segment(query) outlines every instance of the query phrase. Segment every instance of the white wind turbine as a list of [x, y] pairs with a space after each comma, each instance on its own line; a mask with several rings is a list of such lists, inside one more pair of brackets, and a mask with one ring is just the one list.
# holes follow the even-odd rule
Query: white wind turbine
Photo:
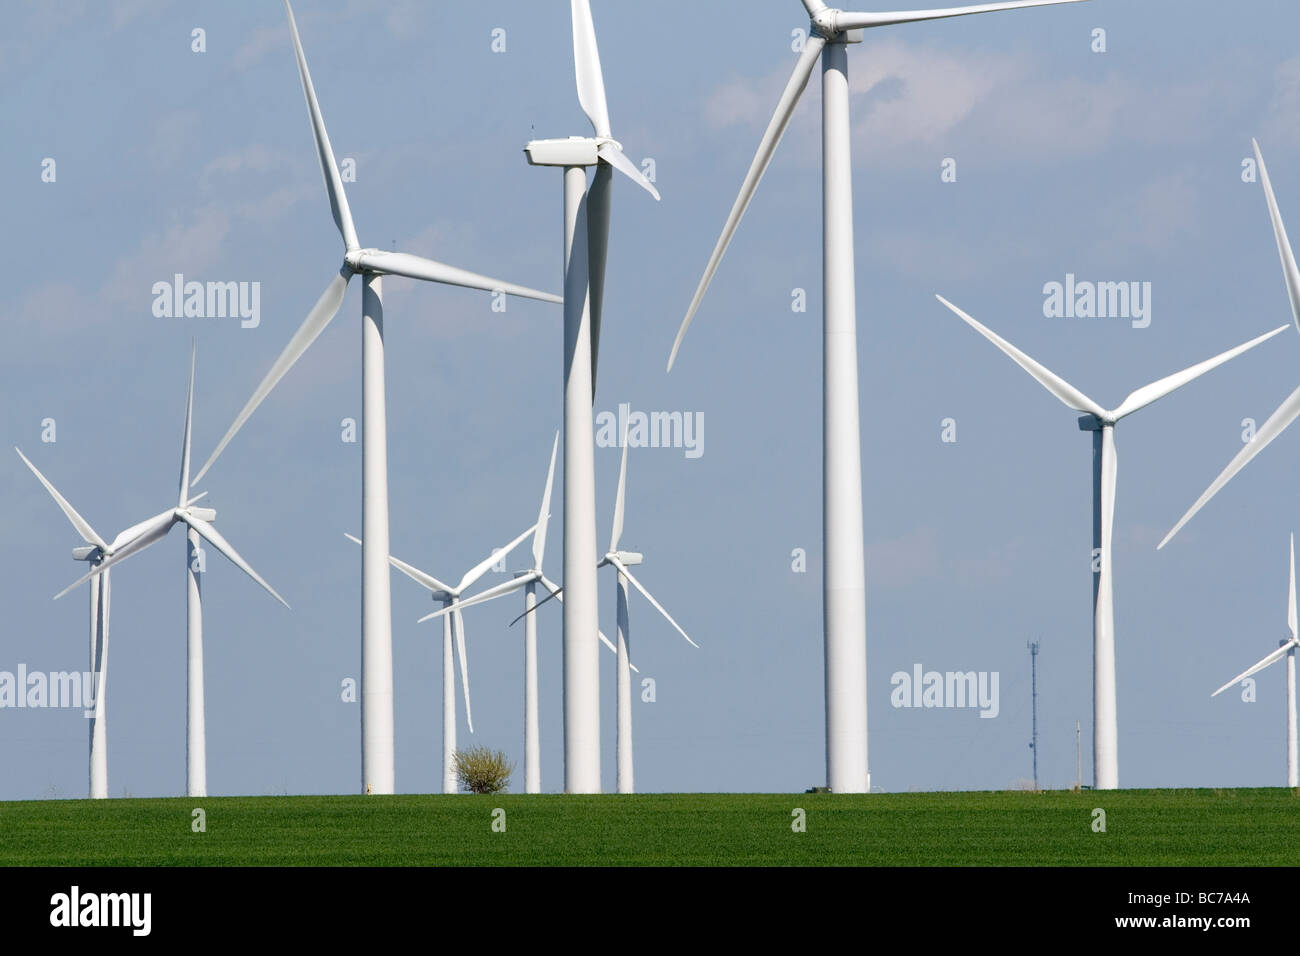
[[1291, 537], [1289, 597], [1288, 602], [1288, 624], [1291, 636], [1289, 640], [1282, 641], [1279, 648], [1247, 670], [1226, 683], [1211, 695], [1216, 696], [1228, 688], [1285, 657], [1287, 662], [1287, 786], [1294, 789], [1300, 786], [1300, 762], [1298, 758], [1295, 650], [1300, 644], [1300, 630], [1297, 623], [1297, 610], [1294, 533]]
[[[598, 633], [593, 419], [592, 412], [608, 243], [613, 170], [622, 172], [658, 199], [658, 192], [613, 138], [589, 0], [570, 0], [578, 98], [596, 136], [530, 141], [525, 148], [529, 164], [564, 168], [564, 375], [563, 578], [570, 598], [563, 603], [565, 793], [600, 792]], [[589, 189], [585, 170], [596, 167]]]
[[1028, 7], [1072, 3], [1081, 0], [1027, 0], [942, 9], [881, 13], [854, 13], [832, 8], [819, 0], [801, 0], [812, 19], [810, 34], [763, 137], [676, 337], [667, 365], [670, 372], [683, 340], [733, 236], [783, 136], [819, 57], [822, 61], [824, 356], [823, 391], [823, 535], [827, 780], [833, 793], [870, 791], [867, 726], [865, 582], [853, 229], [847, 44], [862, 42], [862, 29]]
[[196, 483], [260, 404], [339, 311], [350, 277], [362, 275], [363, 480], [362, 485], [362, 792], [367, 793], [394, 793], [391, 609], [391, 595], [388, 569], [389, 527], [383, 314], [381, 276], [393, 275], [560, 303], [560, 297], [484, 276], [417, 256], [360, 246], [334, 154], [332, 150], [289, 2], [285, 2], [303, 90], [333, 218], [345, 245], [344, 262], [195, 479]]
[[[536, 587], [539, 582], [549, 592], [548, 601], [552, 596], [563, 602], [562, 588], [544, 575], [543, 566], [552, 487], [559, 437], [557, 433], [553, 446], [548, 474], [537, 523], [534, 527], [532, 548], [533, 564], [530, 569], [517, 573], [513, 580], [500, 584], [460, 601], [456, 606], [459, 610], [495, 599], [522, 588], [524, 592], [524, 612], [519, 616], [525, 619], [525, 696], [524, 700], [525, 732], [525, 793], [541, 793], [539, 704], [536, 617], [533, 612], [539, 605], [536, 599]], [[445, 607], [421, 618], [420, 623], [442, 616], [446, 620], [451, 608]], [[617, 652], [614, 644], [600, 631], [597, 638], [613, 651]]]
[[634, 793], [631, 687], [629, 654], [630, 646], [630, 631], [628, 611], [628, 583], [632, 584], [693, 647], [699, 647], [663, 607], [631, 573], [628, 566], [641, 564], [643, 557], [642, 553], [621, 551], [619, 545], [624, 524], [628, 445], [625, 426], [619, 480], [609, 549], [599, 566], [611, 565], [617, 569], [616, 616], [617, 640], [617, 669], [616, 674], [617, 698], [617, 793]]
[[[1300, 414], [1300, 388], [1297, 388], [1256, 432], [1254, 438], [1243, 447], [1159, 544], [1157, 549], [1163, 548], [1193, 516], [1257, 455], [1292, 423]], [[1300, 270], [1290, 244], [1266, 167], [1257, 142], [1252, 140], [1261, 181], [1264, 191], [1278, 249], [1291, 306], [1294, 321], [1300, 330]]]
[[1135, 390], [1114, 410], [1106, 410], [1090, 398], [939, 295], [938, 300], [1007, 355], [1067, 407], [1086, 414], [1078, 420], [1079, 429], [1093, 432], [1093, 527], [1094, 645], [1093, 700], [1094, 788], [1101, 790], [1118, 788], [1117, 719], [1112, 572], [1111, 554], [1117, 471], [1114, 428], [1118, 421], [1149, 405], [1240, 354], [1285, 331], [1285, 325], [1198, 364]]
[[[107, 796], [105, 740], [96, 738], [103, 733], [103, 699], [108, 650], [109, 568], [163, 539], [176, 523], [187, 526], [187, 796], [206, 796], [206, 747], [202, 620], [200, 576], [205, 570], [200, 538], [207, 541], [287, 608], [289, 604], [243, 559], [213, 525], [217, 512], [194, 504], [207, 493], [189, 496], [195, 353], [192, 349], [182, 449], [178, 504], [125, 530], [108, 546], [98, 537], [26, 457], [22, 457], [93, 548], [85, 559], [92, 561], [91, 571], [56, 595], [56, 600], [86, 581], [91, 581], [92, 608], [95, 602], [95, 585], [100, 576], [99, 593], [102, 603], [103, 636], [99, 659], [95, 725], [92, 729], [92, 796]], [[97, 760], [103, 764], [97, 773]]]
[[[393, 556], [388, 559], [391, 566], [430, 590], [434, 600], [442, 602], [444, 611], [448, 612], [444, 618], [443, 665], [443, 792], [450, 794], [458, 792], [455, 758], [456, 748], [456, 731], [453, 643], [454, 630], [455, 655], [459, 664], [468, 729], [473, 732], [464, 625], [461, 610], [465, 605], [461, 600], [461, 594], [533, 532], [535, 527], [529, 528], [504, 547], [497, 549], [465, 573], [456, 587], [446, 584], [429, 574]], [[346, 538], [358, 544], [362, 541], [349, 533]]]

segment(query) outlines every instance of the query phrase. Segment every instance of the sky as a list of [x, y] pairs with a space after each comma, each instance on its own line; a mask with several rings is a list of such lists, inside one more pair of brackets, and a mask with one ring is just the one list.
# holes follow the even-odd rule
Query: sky
[[[1075, 783], [1077, 721], [1082, 723], [1083, 781], [1091, 781], [1091, 443], [1068, 410], [934, 299], [940, 293], [1109, 408], [1138, 387], [1292, 321], [1262, 190], [1242, 173], [1258, 136], [1284, 216], [1300, 231], [1300, 12], [1290, 0], [1255, 0], [1243, 17], [1201, 0], [1099, 1], [877, 30], [849, 50], [866, 560], [869, 740], [875, 790], [1006, 790], [1031, 776], [1030, 641], [1038, 641], [1039, 779], [1045, 788]], [[799, 791], [825, 783], [821, 585], [820, 89], [814, 78], [669, 374], [664, 368], [674, 335], [793, 63], [806, 16], [796, 0], [637, 4], [593, 2], [614, 133], [634, 160], [651, 160], [662, 203], [622, 178], [617, 182], [595, 411], [680, 412], [703, 426], [699, 447], [630, 448], [624, 548], [646, 554], [637, 575], [701, 647], [692, 648], [636, 594], [631, 603], [632, 659], [656, 693], [634, 703], [636, 778], [640, 791]], [[175, 503], [191, 341], [198, 347], [193, 454], [202, 462], [341, 263], [282, 9], [276, 2], [5, 2], [0, 49], [0, 257], [6, 265], [0, 426], [105, 538]], [[1154, 547], [1241, 446], [1245, 419], [1261, 423], [1299, 383], [1300, 333], [1288, 331], [1119, 424], [1115, 570], [1120, 783], [1125, 787], [1276, 786], [1285, 783], [1283, 667], [1257, 674], [1256, 700], [1211, 692], [1286, 636], [1287, 536], [1296, 527], [1300, 429], [1282, 435], [1160, 552]], [[294, 9], [336, 156], [356, 164], [347, 192], [362, 244], [411, 252], [544, 290], [561, 288], [561, 174], [525, 163], [528, 139], [590, 134], [576, 97], [566, 4], [301, 0]], [[360, 787], [360, 704], [344, 701], [343, 682], [360, 677], [360, 533], [361, 442], [346, 442], [346, 419], [360, 420], [360, 283], [352, 283], [339, 315], [260, 408], [202, 482], [222, 533], [293, 607], [287, 611], [215, 552], [203, 580], [209, 793], [356, 793]], [[460, 289], [384, 279], [392, 554], [450, 580], [535, 522], [563, 394], [560, 308]], [[186, 652], [183, 533], [172, 536], [114, 570], [107, 711], [110, 795], [175, 796], [185, 789]], [[81, 541], [17, 454], [0, 455], [0, 580], [7, 611], [0, 671], [57, 672], [87, 668], [87, 589], [50, 600], [83, 571], [68, 552]], [[397, 790], [426, 793], [441, 788], [441, 629], [426, 591], [398, 574], [392, 579]], [[466, 612], [474, 735], [458, 699], [460, 741], [505, 750], [523, 790], [523, 628], [514, 596]], [[0, 800], [85, 796], [88, 722], [78, 708], [0, 708]], [[893, 707], [891, 676], [915, 668], [998, 674], [998, 709]], [[1078, 280], [1150, 283], [1150, 321], [1045, 316], [1045, 284]], [[562, 790], [561, 619], [554, 602], [540, 610], [542, 789]], [[187, 280], [258, 284], [258, 318], [156, 316], [154, 285]], [[620, 450], [596, 448], [598, 544], [609, 536]], [[614, 789], [614, 656], [602, 650], [602, 775]], [[545, 571], [560, 578], [562, 512], [556, 494]], [[615, 579], [601, 576], [601, 628], [613, 633]], [[506, 572], [528, 565], [527, 544], [512, 555]]]

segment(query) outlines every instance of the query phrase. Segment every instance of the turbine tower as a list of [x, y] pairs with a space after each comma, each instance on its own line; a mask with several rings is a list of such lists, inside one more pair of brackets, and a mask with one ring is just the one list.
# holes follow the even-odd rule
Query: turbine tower
[[812, 20], [810, 34], [763, 137], [675, 339], [668, 362], [671, 371], [682, 342], [734, 234], [782, 138], [819, 58], [822, 66], [824, 355], [823, 374], [823, 541], [827, 784], [832, 792], [870, 792], [867, 727], [865, 574], [859, 411], [858, 358], [856, 316], [847, 44], [862, 42], [862, 29], [1005, 10], [1077, 2], [1081, 0], [1024, 0], [953, 8], [889, 13], [854, 13], [832, 8], [820, 0], [802, 0]]
[[1287, 683], [1287, 787], [1294, 789], [1300, 787], [1300, 760], [1298, 760], [1297, 729], [1296, 676], [1295, 652], [1300, 643], [1300, 629], [1297, 624], [1297, 609], [1294, 534], [1292, 534], [1290, 549], [1290, 572], [1288, 610], [1288, 623], [1290, 638], [1281, 642], [1279, 648], [1241, 674], [1235, 677], [1213, 693], [1212, 698], [1239, 682], [1285, 657], [1287, 661], [1286, 679]]
[[[1256, 432], [1253, 440], [1244, 445], [1220, 474], [1159, 544], [1157, 550], [1161, 549], [1240, 471], [1300, 415], [1300, 388], [1297, 388]], [[1294, 321], [1300, 330], [1300, 271], [1290, 244], [1268, 173], [1258, 143], [1252, 139], [1262, 186], [1264, 190], [1290, 302]]]
[[196, 484], [258, 406], [337, 314], [352, 275], [362, 275], [362, 483], [362, 596], [361, 647], [362, 793], [391, 794], [395, 790], [393, 725], [391, 597], [389, 573], [389, 525], [382, 276], [393, 275], [559, 303], [560, 297], [491, 278], [410, 254], [361, 247], [308, 68], [291, 7], [285, 2], [299, 73], [332, 215], [345, 247], [344, 262], [194, 480]]
[[[601, 788], [600, 762], [597, 579], [593, 420], [592, 414], [608, 245], [613, 169], [623, 173], [659, 199], [658, 192], [613, 138], [593, 20], [588, 0], [570, 0], [578, 100], [596, 136], [532, 141], [524, 148], [530, 165], [562, 167], [564, 188], [564, 362], [563, 579], [569, 595], [563, 611], [565, 793], [598, 793]], [[594, 166], [595, 172], [589, 189], [586, 168]]]
[[1114, 410], [1106, 410], [1090, 398], [939, 295], [938, 300], [1007, 355], [1067, 407], [1086, 414], [1078, 420], [1079, 428], [1093, 434], [1093, 550], [1092, 555], [1094, 614], [1093, 703], [1094, 789], [1116, 789], [1118, 785], [1118, 747], [1112, 570], [1112, 539], [1117, 471], [1114, 427], [1120, 420], [1154, 402], [1240, 354], [1285, 331], [1285, 325], [1194, 366], [1135, 390]]

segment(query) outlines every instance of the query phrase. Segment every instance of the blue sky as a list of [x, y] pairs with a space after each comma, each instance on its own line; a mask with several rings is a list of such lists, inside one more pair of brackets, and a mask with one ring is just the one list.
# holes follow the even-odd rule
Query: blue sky
[[[1074, 782], [1074, 721], [1084, 723], [1084, 780], [1091, 779], [1091, 447], [1070, 413], [933, 299], [941, 293], [1108, 407], [1137, 387], [1290, 321], [1262, 190], [1240, 178], [1252, 135], [1259, 137], [1285, 217], [1300, 231], [1300, 14], [1287, 0], [1257, 0], [1243, 18], [1201, 0], [1093, 3], [873, 31], [851, 53], [868, 618], [869, 716], [873, 785], [888, 790], [1001, 789], [1030, 774], [1028, 639], [1040, 639], [1040, 779], [1051, 787]], [[593, 3], [615, 133], [631, 156], [654, 158], [661, 204], [624, 181], [617, 188], [596, 410], [680, 411], [704, 416], [704, 450], [632, 449], [624, 547], [645, 552], [640, 578], [702, 646], [694, 650], [634, 596], [633, 659], [658, 692], [634, 711], [639, 790], [797, 791], [824, 781], [820, 536], [820, 92], [814, 80], [669, 375], [663, 371], [671, 341], [794, 59], [791, 31], [807, 25], [797, 1], [628, 4]], [[276, 3], [10, 3], [0, 49], [0, 158], [6, 273], [3, 429], [106, 537], [174, 502], [190, 339], [198, 341], [194, 454], [203, 460], [340, 264], [282, 9]], [[1241, 445], [1242, 419], [1263, 420], [1297, 384], [1295, 328], [1120, 425], [1115, 564], [1121, 783], [1124, 787], [1267, 786], [1284, 781], [1284, 672], [1259, 674], [1257, 703], [1209, 692], [1272, 649], [1285, 631], [1287, 536], [1295, 524], [1300, 433], [1284, 434], [1160, 553], [1154, 546]], [[413, 252], [539, 288], [560, 289], [560, 174], [525, 165], [527, 139], [589, 133], [575, 95], [565, 3], [301, 2], [294, 8], [336, 154], [357, 161], [348, 193], [362, 244]], [[204, 583], [210, 793], [356, 792], [359, 779], [359, 706], [340, 700], [340, 681], [359, 676], [359, 551], [342, 536], [360, 529], [360, 445], [340, 441], [341, 420], [360, 417], [359, 285], [353, 283], [338, 317], [229, 447], [203, 483], [224, 534], [294, 607], [287, 612], [215, 553]], [[534, 521], [561, 402], [561, 310], [517, 299], [497, 314], [486, 294], [385, 279], [393, 554], [451, 579]], [[184, 542], [177, 532], [114, 574], [108, 729], [111, 794], [183, 793], [185, 726]], [[80, 573], [74, 532], [15, 454], [0, 458], [6, 616], [0, 671], [85, 668], [86, 592], [49, 600]], [[393, 582], [398, 790], [437, 790], [441, 740], [441, 627], [414, 622], [431, 608], [426, 593], [399, 575]], [[0, 710], [0, 799], [85, 795], [87, 723], [76, 710]], [[522, 763], [522, 630], [514, 598], [466, 612], [476, 734]], [[890, 674], [924, 668], [1000, 672], [1000, 714], [890, 707]], [[1043, 285], [1066, 277], [1152, 283], [1152, 323], [1043, 317]], [[154, 317], [152, 285], [179, 272], [191, 279], [261, 283], [261, 320]], [[541, 611], [543, 789], [561, 788], [560, 618]], [[597, 449], [599, 541], [608, 536], [619, 452]], [[613, 655], [602, 655], [603, 775], [613, 788]], [[546, 573], [558, 579], [560, 511], [556, 504]], [[602, 625], [613, 631], [614, 580], [602, 579]], [[943, 159], [957, 160], [957, 182], [940, 182]], [[957, 442], [940, 441], [942, 419], [956, 419]], [[808, 551], [807, 573], [791, 571], [793, 549]], [[1093, 29], [1106, 30], [1107, 53], [1091, 52]], [[807, 312], [791, 311], [793, 289], [807, 290]], [[41, 442], [43, 419], [57, 421], [57, 442]], [[206, 53], [191, 52], [193, 28], [206, 31]]]

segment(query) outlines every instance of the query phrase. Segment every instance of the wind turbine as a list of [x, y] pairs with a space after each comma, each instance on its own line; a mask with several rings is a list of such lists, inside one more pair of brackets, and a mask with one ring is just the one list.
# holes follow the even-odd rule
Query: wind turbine
[[827, 780], [833, 793], [870, 791], [867, 726], [865, 580], [853, 227], [847, 44], [862, 42], [862, 29], [1027, 7], [1073, 3], [1081, 0], [1027, 0], [942, 9], [884, 13], [854, 13], [832, 8], [819, 0], [801, 0], [812, 20], [809, 36], [762, 139], [673, 344], [667, 367], [671, 371], [683, 340], [733, 236], [783, 136], [819, 57], [822, 63], [824, 355], [823, 378], [823, 535]]
[[[533, 564], [530, 569], [516, 573], [515, 578], [459, 601], [456, 607], [460, 610], [495, 599], [522, 588], [524, 592], [524, 612], [519, 616], [525, 619], [525, 793], [541, 793], [540, 758], [540, 737], [536, 621], [534, 610], [552, 596], [563, 603], [563, 589], [544, 575], [543, 566], [552, 487], [559, 437], [557, 433], [553, 446], [548, 475], [537, 522], [533, 531]], [[447, 616], [451, 608], [445, 607], [421, 618], [420, 622]], [[539, 582], [550, 594], [542, 603], [536, 601], [536, 587]], [[617, 647], [599, 630], [598, 639], [617, 654]]]
[[1085, 413], [1078, 421], [1079, 429], [1093, 433], [1093, 531], [1094, 647], [1093, 700], [1094, 720], [1094, 788], [1101, 790], [1118, 788], [1117, 719], [1111, 549], [1117, 473], [1114, 427], [1118, 421], [1149, 405], [1240, 354], [1285, 331], [1284, 325], [1201, 363], [1137, 389], [1113, 410], [1106, 410], [1089, 397], [939, 295], [938, 300], [1007, 355], [1067, 407]]
[[[448, 612], [444, 618], [443, 664], [443, 793], [453, 794], [458, 792], [455, 762], [456, 744], [456, 730], [453, 643], [453, 630], [456, 654], [459, 664], [468, 729], [473, 732], [466, 650], [461, 594], [533, 532], [535, 527], [529, 528], [504, 547], [497, 549], [465, 573], [457, 586], [447, 585], [426, 572], [390, 555], [388, 563], [431, 591], [434, 600], [442, 602], [444, 611]], [[361, 545], [361, 540], [349, 534], [346, 538]]]
[[[108, 654], [111, 572], [107, 568], [101, 574], [90, 577], [90, 669], [95, 681], [94, 703], [89, 730], [89, 797], [93, 799], [107, 799], [106, 689]], [[85, 543], [73, 549], [74, 560], [85, 561], [96, 568], [113, 550], [20, 450], [15, 448], [18, 455], [48, 491]]]
[[[1297, 388], [1256, 432], [1254, 438], [1243, 446], [1226, 467], [1158, 545], [1158, 550], [1164, 547], [1193, 516], [1257, 455], [1292, 423], [1300, 414], [1300, 388]], [[1278, 249], [1291, 306], [1294, 321], [1300, 330], [1300, 270], [1290, 244], [1266, 167], [1257, 141], [1252, 140], [1254, 150]]]
[[1291, 635], [1290, 639], [1281, 642], [1279, 648], [1247, 670], [1222, 686], [1211, 695], [1216, 696], [1228, 688], [1285, 657], [1287, 662], [1287, 786], [1294, 789], [1300, 786], [1300, 761], [1298, 761], [1295, 651], [1300, 644], [1300, 629], [1297, 624], [1297, 607], [1294, 538], [1291, 534], [1290, 577], [1288, 608], [1288, 624]]
[[258, 406], [337, 314], [351, 276], [362, 275], [363, 480], [362, 485], [362, 789], [364, 793], [394, 793], [391, 604], [388, 564], [389, 527], [382, 276], [393, 275], [560, 303], [559, 297], [410, 254], [361, 247], [308, 68], [291, 7], [284, 0], [317, 152], [334, 221], [345, 245], [344, 262], [195, 478], [196, 484]]
[[630, 644], [630, 631], [628, 611], [628, 584], [634, 586], [693, 647], [699, 647], [663, 607], [631, 573], [629, 566], [642, 564], [642, 553], [621, 551], [619, 545], [624, 524], [628, 445], [625, 424], [620, 471], [609, 550], [600, 563], [601, 567], [608, 565], [617, 568], [616, 616], [617, 640], [617, 668], [616, 675], [617, 697], [617, 792], [634, 793], [631, 687], [629, 654]]
[[[596, 136], [530, 141], [525, 148], [529, 164], [564, 168], [564, 442], [563, 503], [564, 507], [563, 576], [569, 599], [563, 603], [565, 793], [595, 793], [600, 791], [598, 634], [593, 419], [592, 412], [607, 255], [613, 170], [617, 169], [659, 199], [658, 192], [613, 138], [589, 0], [570, 0], [578, 98]], [[589, 189], [586, 168], [597, 167]]]
[[[187, 577], [187, 796], [206, 796], [206, 745], [201, 592], [200, 577], [205, 568], [200, 539], [207, 541], [287, 608], [289, 604], [247, 563], [212, 524], [217, 515], [214, 509], [194, 506], [207, 492], [194, 496], [189, 495], [195, 359], [192, 349], [182, 448], [178, 504], [121, 532], [110, 546], [103, 543], [88, 525], [78, 529], [93, 548], [91, 571], [56, 595], [57, 599], [90, 579], [94, 605], [94, 579], [105, 576], [99, 590], [103, 603], [103, 630], [100, 688], [101, 695], [107, 655], [108, 569], [163, 539], [176, 523], [187, 527], [186, 569]], [[76, 526], [75, 511], [24, 456], [25, 460]], [[95, 790], [94, 776], [95, 748], [92, 730], [92, 796]], [[96, 698], [96, 724], [100, 723], [102, 701]], [[106, 797], [106, 771], [102, 783]]]

